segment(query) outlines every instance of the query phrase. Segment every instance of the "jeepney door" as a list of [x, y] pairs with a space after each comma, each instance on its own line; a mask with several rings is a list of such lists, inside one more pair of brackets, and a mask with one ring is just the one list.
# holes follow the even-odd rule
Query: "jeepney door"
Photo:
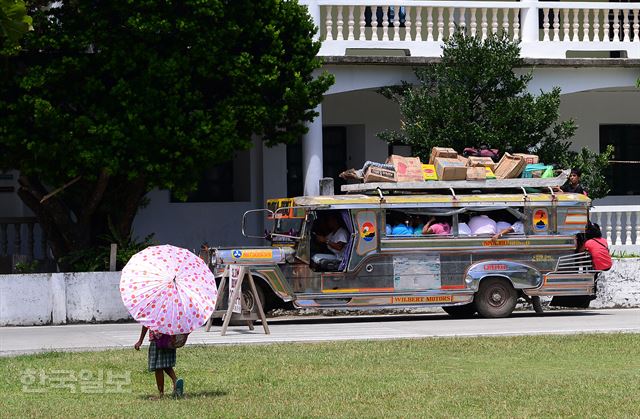
[[356, 239], [355, 243], [349, 264], [349, 269], [351, 270], [360, 263], [361, 260], [368, 255], [377, 251], [379, 242], [378, 219], [378, 212], [369, 208], [364, 210], [352, 210], [354, 216], [355, 226], [355, 233]]

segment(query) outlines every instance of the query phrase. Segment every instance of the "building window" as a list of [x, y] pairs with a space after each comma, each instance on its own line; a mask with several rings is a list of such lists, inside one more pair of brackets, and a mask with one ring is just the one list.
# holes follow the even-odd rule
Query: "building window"
[[249, 151], [237, 152], [234, 159], [227, 161], [205, 170], [204, 171], [198, 185], [197, 189], [189, 194], [186, 201], [183, 201], [171, 194], [170, 202], [177, 203], [240, 202], [250, 201], [250, 164], [248, 164], [250, 158]]
[[611, 163], [606, 173], [607, 178], [611, 187], [610, 195], [640, 195], [640, 183], [638, 183], [636, 178], [640, 165], [640, 124], [620, 124], [618, 125], [600, 125], [600, 152], [605, 151], [608, 145], [613, 145], [614, 152], [611, 158]]

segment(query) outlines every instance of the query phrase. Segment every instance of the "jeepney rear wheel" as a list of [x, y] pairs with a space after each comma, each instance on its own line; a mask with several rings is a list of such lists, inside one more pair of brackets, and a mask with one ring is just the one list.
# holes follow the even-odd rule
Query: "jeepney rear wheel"
[[[257, 303], [252, 292], [249, 284], [245, 283], [242, 289], [242, 296], [245, 308], [249, 311], [258, 314], [257, 306], [256, 303]], [[267, 313], [266, 312], [266, 305], [264, 292], [258, 281], [255, 281], [256, 290], [262, 306], [263, 312]]]
[[477, 311], [476, 307], [473, 302], [468, 304], [461, 305], [455, 306], [446, 306], [442, 308], [447, 314], [453, 318], [458, 319], [467, 319], [473, 317]]
[[478, 292], [475, 297], [475, 305], [480, 315], [486, 318], [499, 318], [508, 317], [513, 311], [517, 302], [517, 292], [507, 280], [500, 278], [488, 278], [481, 281]]

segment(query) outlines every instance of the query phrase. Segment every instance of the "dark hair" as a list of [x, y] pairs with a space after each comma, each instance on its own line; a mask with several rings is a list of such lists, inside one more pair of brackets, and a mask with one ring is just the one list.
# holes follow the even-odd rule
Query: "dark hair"
[[571, 174], [575, 174], [574, 173], [579, 177], [581, 176], [581, 170], [578, 168], [572, 168], [571, 170]]
[[585, 233], [585, 237], [587, 240], [595, 238], [601, 238], [602, 236], [601, 230], [599, 225], [597, 223], [593, 223], [589, 222], [586, 229]]

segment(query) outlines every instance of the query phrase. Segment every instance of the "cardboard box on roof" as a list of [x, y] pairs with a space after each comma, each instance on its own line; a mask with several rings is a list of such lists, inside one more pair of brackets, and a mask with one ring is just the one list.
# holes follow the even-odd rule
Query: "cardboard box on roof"
[[406, 157], [395, 155], [390, 155], [386, 162], [394, 165], [396, 174], [396, 178], [398, 182], [405, 182], [424, 181], [422, 171], [422, 165], [419, 157]]
[[469, 157], [468, 160], [467, 166], [470, 167], [489, 167], [492, 171], [495, 170], [496, 164], [490, 157]]
[[436, 172], [439, 180], [466, 180], [467, 169], [463, 163], [456, 158], [437, 157], [435, 160]]
[[365, 172], [364, 177], [364, 183], [375, 182], [397, 182], [396, 171], [373, 166], [369, 166]]
[[500, 161], [495, 168], [494, 173], [497, 179], [504, 179], [515, 178], [519, 176], [522, 172], [526, 164], [525, 159], [521, 156], [515, 156], [505, 152]]
[[423, 178], [426, 181], [434, 181], [438, 180], [438, 179], [435, 166], [431, 164], [422, 164]]
[[485, 167], [467, 167], [466, 170], [466, 179], [469, 180], [486, 180], [487, 177], [487, 173]]
[[524, 158], [526, 164], [535, 164], [539, 163], [539, 158], [537, 155], [520, 153], [514, 153], [514, 156], [520, 156]]
[[430, 155], [429, 164], [435, 164], [435, 158], [439, 157], [450, 158], [457, 158], [458, 156], [457, 152], [454, 149], [446, 147], [433, 147]]

